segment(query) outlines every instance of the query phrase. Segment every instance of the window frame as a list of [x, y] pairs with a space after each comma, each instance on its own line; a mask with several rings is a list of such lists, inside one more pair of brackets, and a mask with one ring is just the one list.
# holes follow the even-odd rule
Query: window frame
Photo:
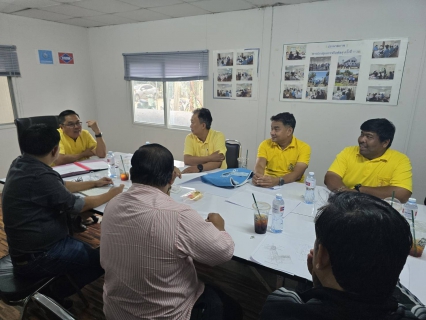
[[138, 81], [136, 80], [127, 80], [129, 83], [128, 87], [130, 92], [132, 112], [132, 123], [135, 125], [149, 126], [159, 128], [183, 131], [190, 131], [190, 126], [184, 126], [172, 125], [169, 123], [170, 115], [170, 110], [169, 105], [167, 101], [167, 83], [174, 82], [200, 81], [203, 81], [203, 106], [204, 104], [205, 88], [204, 84], [205, 80], [202, 79], [198, 80], [176, 81], [155, 81], [163, 83], [163, 101], [164, 109], [163, 107], [164, 118], [164, 122], [163, 124], [147, 122], [143, 122], [135, 121], [135, 110], [133, 92], [133, 86], [132, 81]]
[[[12, 76], [6, 76], [9, 90], [9, 95], [11, 103], [13, 115], [14, 119], [18, 118], [18, 113], [14, 91], [14, 86], [12, 78]], [[0, 123], [0, 129], [10, 128], [13, 124], [14, 126], [14, 121], [10, 122], [4, 123]]]

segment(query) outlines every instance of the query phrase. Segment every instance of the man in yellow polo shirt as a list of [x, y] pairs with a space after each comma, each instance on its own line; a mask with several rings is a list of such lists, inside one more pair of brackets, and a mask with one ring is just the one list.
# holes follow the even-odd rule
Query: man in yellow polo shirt
[[90, 120], [85, 123], [95, 132], [96, 141], [88, 131], [82, 129], [82, 122], [81, 122], [78, 114], [72, 110], [65, 110], [59, 114], [59, 121], [60, 129], [58, 129], [61, 138], [59, 146], [60, 150], [58, 159], [56, 160], [55, 165], [61, 165], [87, 159], [93, 156], [97, 156], [103, 159], [106, 155], [106, 147], [105, 142], [102, 137], [102, 134], [96, 121]]
[[358, 139], [358, 146], [347, 147], [339, 153], [326, 174], [324, 182], [331, 191], [336, 192], [348, 191], [359, 192], [370, 194], [382, 199], [387, 197], [391, 197], [394, 191], [396, 197], [402, 202], [406, 202], [411, 195], [412, 191], [412, 169], [409, 158], [405, 155], [395, 150], [389, 149], [392, 143], [395, 132], [395, 127], [391, 122], [386, 119], [370, 119], [363, 123], [360, 128], [362, 133]]
[[303, 182], [304, 173], [308, 166], [310, 159], [311, 149], [309, 145], [293, 136], [294, 130], [296, 125], [296, 121], [292, 113], [284, 112], [271, 117], [271, 139], [264, 140], [260, 145], [258, 149], [258, 153], [255, 168], [255, 174], [253, 178], [253, 184], [261, 187], [265, 187], [269, 188], [277, 185], [281, 186], [287, 183], [298, 181]]
[[212, 117], [210, 111], [204, 108], [194, 110], [191, 119], [191, 134], [186, 136], [184, 148], [184, 164], [190, 166], [182, 171], [183, 174], [188, 173], [193, 173], [211, 170], [219, 168], [226, 170], [227, 166], [225, 158], [226, 154], [225, 138], [222, 133], [211, 129]]

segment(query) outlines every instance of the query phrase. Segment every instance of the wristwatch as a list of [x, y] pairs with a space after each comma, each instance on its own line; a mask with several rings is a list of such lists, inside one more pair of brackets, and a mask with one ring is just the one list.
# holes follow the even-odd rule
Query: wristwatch
[[285, 182], [283, 178], [281, 176], [279, 179], [279, 186], [281, 186], [285, 184]]
[[96, 139], [97, 138], [102, 137], [102, 132], [98, 133], [100, 134], [95, 134]]
[[362, 188], [362, 185], [360, 184], [356, 184], [354, 187], [354, 189], [358, 191], [359, 192], [361, 191], [359, 190], [361, 186]]
[[202, 173], [203, 169], [204, 169], [202, 164], [198, 164], [197, 167], [200, 173], [201, 171]]

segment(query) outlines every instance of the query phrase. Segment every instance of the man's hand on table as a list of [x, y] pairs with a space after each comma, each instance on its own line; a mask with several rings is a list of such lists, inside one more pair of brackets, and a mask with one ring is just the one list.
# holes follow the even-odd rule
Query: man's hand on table
[[197, 166], [191, 166], [186, 168], [180, 173], [184, 174], [191, 173], [199, 173], [199, 168], [198, 170]]
[[95, 187], [100, 187], [108, 185], [113, 184], [113, 180], [107, 177], [104, 177], [100, 179], [95, 181]]
[[269, 188], [275, 186], [279, 184], [279, 178], [265, 175], [258, 174], [256, 173], [253, 177], [252, 181], [254, 185], [261, 187]]
[[204, 221], [209, 222], [210, 222], [220, 231], [225, 231], [225, 227], [224, 229], [225, 223], [223, 219], [220, 215], [219, 213], [209, 213], [207, 219]]
[[113, 187], [107, 192], [113, 197], [123, 192], [124, 186], [124, 184], [120, 184], [120, 185], [116, 187]]

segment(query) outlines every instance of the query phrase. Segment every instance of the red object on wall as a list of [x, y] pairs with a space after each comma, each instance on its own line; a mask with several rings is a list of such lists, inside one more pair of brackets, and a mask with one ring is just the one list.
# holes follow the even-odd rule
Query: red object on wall
[[70, 53], [58, 52], [59, 62], [61, 64], [74, 64], [74, 62], [73, 53]]

